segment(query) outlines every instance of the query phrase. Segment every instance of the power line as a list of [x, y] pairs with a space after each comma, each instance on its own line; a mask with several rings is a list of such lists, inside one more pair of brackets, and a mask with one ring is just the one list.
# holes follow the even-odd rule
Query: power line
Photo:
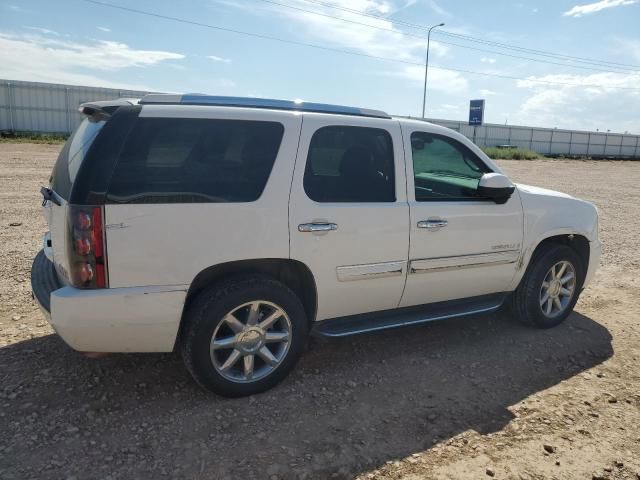
[[558, 59], [565, 59], [571, 61], [599, 66], [617, 68], [625, 70], [637, 71], [640, 67], [639, 65], [634, 65], [590, 59], [582, 57], [578, 57], [522, 47], [512, 45], [460, 34], [450, 32], [441, 30], [436, 32], [438, 34], [473, 42], [510, 50], [546, 57]]
[[[436, 33], [440, 35], [448, 35], [464, 39], [469, 41], [489, 44], [503, 48], [523, 51], [538, 55], [545, 56], [560, 57], [570, 59], [584, 63], [607, 65], [615, 65], [629, 67], [636, 69], [640, 68], [640, 66], [608, 61], [555, 53], [541, 50], [531, 49], [503, 43], [491, 41], [484, 39], [467, 35], [458, 34], [444, 30], [438, 30]], [[385, 16], [372, 14], [322, 1], [318, 0], [300, 0], [309, 3], [314, 4], [349, 12], [354, 14], [391, 22], [411, 28], [427, 31], [427, 27], [423, 25], [408, 22], [400, 20], [391, 20]]]
[[[451, 36], [472, 42], [482, 43], [501, 48], [519, 51], [541, 56], [569, 59], [582, 63], [604, 66], [630, 67], [632, 69], [640, 69], [640, 65], [635, 65], [583, 57], [569, 55], [540, 50], [532, 49], [504, 43], [492, 41], [468, 35], [458, 34], [444, 30], [437, 30], [434, 34]], [[390, 19], [386, 16], [369, 13], [319, 0], [300, 0], [305, 2], [347, 12], [358, 15], [390, 22], [407, 27], [424, 31], [428, 30], [426, 26], [400, 20]]]
[[[263, 39], [340, 53], [386, 61], [423, 67], [422, 63], [415, 62], [393, 58], [374, 55], [304, 42], [296, 41], [268, 35], [228, 28], [157, 13], [109, 3], [98, 0], [83, 0], [84, 2], [147, 16], [186, 24], [196, 26]], [[446, 67], [434, 66], [434, 68], [441, 70], [467, 73], [471, 74], [517, 80], [528, 81], [538, 83], [585, 87], [633, 90], [640, 90], [640, 88], [632, 87], [612, 86], [548, 81], [524, 78], [491, 73], [480, 72]]]
[[[609, 73], [614, 68], [613, 72], [625, 73], [629, 71], [636, 73], [632, 70], [621, 67], [612, 67], [607, 70], [592, 67], [563, 63], [517, 55], [491, 50], [440, 40], [440, 43], [466, 49], [485, 52], [491, 54], [504, 56], [512, 58], [521, 59], [560, 66]], [[360, 22], [323, 13], [305, 9], [295, 6], [282, 3], [272, 0], [259, 0], [263, 2], [279, 6], [344, 22], [364, 26], [370, 28], [391, 32], [405, 36], [424, 40], [424, 36], [409, 33], [391, 28], [384, 27]], [[440, 33], [436, 30], [435, 34]]]
[[[462, 45], [451, 42], [440, 40], [438, 40], [439, 43], [477, 51], [485, 52], [490, 54], [504, 56], [512, 58], [521, 59], [542, 63], [586, 70], [608, 73], [640, 73], [640, 72], [632, 69], [621, 69], [621, 67], [613, 67], [613, 69], [605, 70], [598, 68], [591, 67], [580, 65], [576, 65], [539, 59], [518, 55], [475, 47], [466, 45]], [[439, 33], [436, 29], [433, 34], [438, 34]]]

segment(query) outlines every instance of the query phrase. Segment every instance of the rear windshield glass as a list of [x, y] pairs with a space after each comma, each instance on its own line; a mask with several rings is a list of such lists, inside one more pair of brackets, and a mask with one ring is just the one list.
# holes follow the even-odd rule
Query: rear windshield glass
[[249, 202], [257, 200], [263, 191], [277, 155], [284, 132], [283, 124], [273, 122], [205, 119], [163, 118], [140, 118], [126, 140], [108, 191], [108, 201], [114, 203], [183, 203], [206, 202]]
[[67, 200], [69, 199], [71, 188], [80, 167], [85, 158], [86, 154], [101, 128], [105, 123], [105, 121], [95, 121], [85, 118], [66, 142], [55, 164], [50, 181], [51, 187], [58, 195]]

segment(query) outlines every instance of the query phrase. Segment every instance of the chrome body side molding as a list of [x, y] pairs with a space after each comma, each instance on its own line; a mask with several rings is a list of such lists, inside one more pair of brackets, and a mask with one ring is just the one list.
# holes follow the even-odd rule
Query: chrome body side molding
[[425, 273], [445, 270], [491, 266], [513, 263], [517, 262], [520, 256], [520, 250], [513, 250], [482, 253], [466, 255], [443, 257], [422, 259], [410, 260], [409, 273]]
[[347, 266], [342, 266], [336, 267], [336, 272], [338, 280], [342, 282], [373, 279], [397, 276], [403, 275], [406, 261], [395, 261], [389, 262]]

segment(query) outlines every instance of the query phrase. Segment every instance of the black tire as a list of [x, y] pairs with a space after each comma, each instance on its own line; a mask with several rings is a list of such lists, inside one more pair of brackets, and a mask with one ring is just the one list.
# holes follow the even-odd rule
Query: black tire
[[[308, 334], [308, 323], [304, 308], [296, 295], [286, 286], [270, 277], [257, 275], [236, 278], [220, 283], [202, 291], [191, 303], [186, 313], [180, 341], [180, 350], [185, 365], [198, 384], [205, 389], [226, 397], [239, 397], [255, 394], [270, 389], [283, 380], [294, 367], [303, 352]], [[240, 383], [226, 378], [218, 371], [210, 354], [210, 346], [214, 332], [225, 316], [239, 306], [257, 300], [271, 302], [279, 307], [286, 313], [291, 325], [288, 349], [278, 366], [265, 377]]]
[[[517, 319], [523, 323], [544, 329], [553, 327], [563, 322], [572, 312], [581, 292], [585, 274], [585, 268], [579, 255], [570, 247], [560, 244], [549, 244], [536, 253], [530, 262], [528, 269], [518, 287], [511, 296], [510, 309]], [[562, 261], [568, 261], [574, 268], [576, 277], [573, 295], [564, 310], [556, 316], [550, 317], [544, 313], [540, 303], [541, 299], [540, 294], [542, 283], [551, 267]]]

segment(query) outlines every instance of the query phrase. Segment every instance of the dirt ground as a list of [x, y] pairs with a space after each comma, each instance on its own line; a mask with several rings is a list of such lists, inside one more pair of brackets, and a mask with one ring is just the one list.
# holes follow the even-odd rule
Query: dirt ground
[[560, 190], [595, 202], [600, 211], [604, 251], [601, 268], [568, 321], [553, 330], [541, 331], [521, 326], [502, 313], [455, 320], [339, 340], [312, 342], [295, 372], [275, 390], [249, 398], [229, 400], [201, 392], [191, 380], [176, 354], [115, 355], [92, 361], [70, 350], [52, 331], [31, 299], [29, 276], [31, 260], [39, 248], [45, 225], [39, 211], [39, 185], [45, 184], [60, 146], [0, 143], [0, 479], [250, 478], [473, 479], [608, 479], [640, 479], [640, 250], [637, 245], [640, 237], [640, 162], [574, 161], [504, 161], [500, 163], [514, 180]]

